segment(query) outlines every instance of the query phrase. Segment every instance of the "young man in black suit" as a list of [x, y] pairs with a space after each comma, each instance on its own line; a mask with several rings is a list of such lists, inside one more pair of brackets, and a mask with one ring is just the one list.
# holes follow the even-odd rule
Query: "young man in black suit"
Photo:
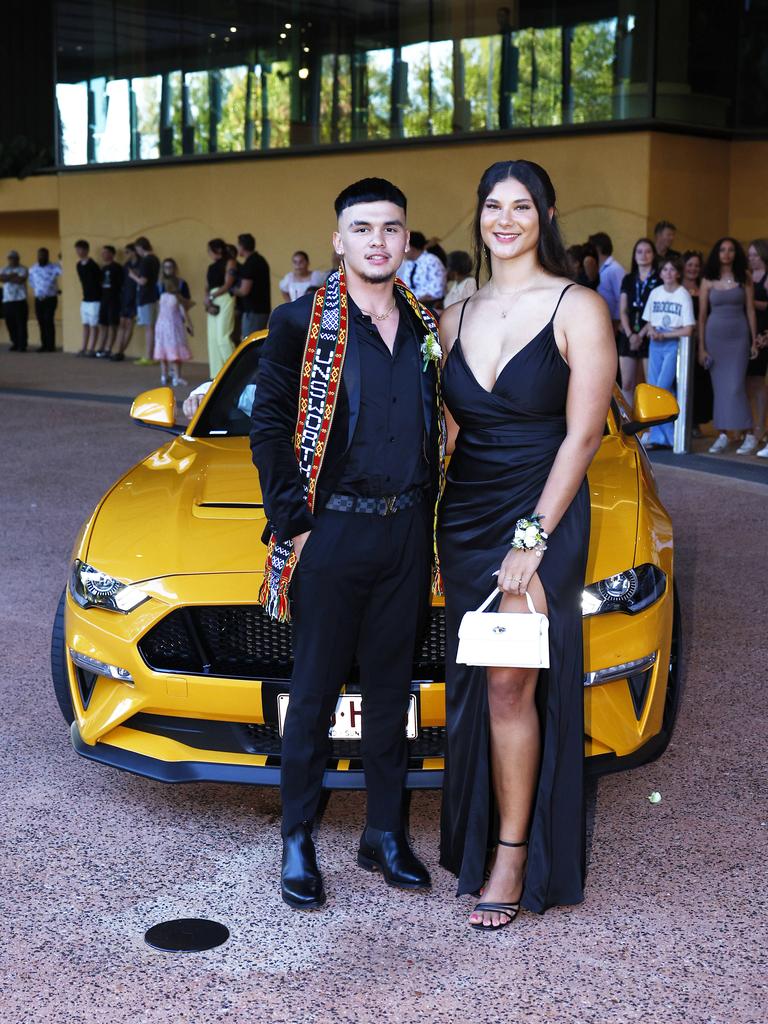
[[372, 178], [351, 185], [336, 198], [337, 227], [332, 242], [343, 263], [320, 290], [274, 310], [260, 364], [250, 443], [273, 536], [262, 598], [272, 613], [286, 617], [289, 600], [294, 627], [294, 667], [282, 744], [283, 862], [281, 881], [283, 900], [296, 909], [314, 909], [326, 899], [311, 836], [329, 750], [328, 730], [339, 692], [357, 657], [363, 701], [362, 755], [368, 795], [367, 824], [360, 841], [358, 863], [369, 870], [380, 870], [389, 884], [408, 890], [430, 887], [429, 873], [409, 847], [401, 812], [407, 762], [405, 727], [415, 642], [427, 608], [433, 553], [433, 517], [441, 484], [445, 434], [439, 398], [439, 350], [434, 319], [394, 278], [409, 244], [405, 195], [388, 181]]

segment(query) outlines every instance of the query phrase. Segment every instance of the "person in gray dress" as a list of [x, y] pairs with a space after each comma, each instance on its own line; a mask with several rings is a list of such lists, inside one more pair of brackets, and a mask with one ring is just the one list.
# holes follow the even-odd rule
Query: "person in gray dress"
[[756, 322], [753, 281], [748, 273], [745, 251], [738, 241], [725, 236], [713, 246], [705, 265], [700, 293], [698, 338], [699, 342], [698, 359], [710, 371], [714, 395], [714, 423], [719, 435], [709, 449], [709, 453], [720, 453], [726, 450], [731, 442], [730, 432], [742, 433], [751, 429], [752, 417], [746, 389], [746, 372], [750, 356], [756, 354]]

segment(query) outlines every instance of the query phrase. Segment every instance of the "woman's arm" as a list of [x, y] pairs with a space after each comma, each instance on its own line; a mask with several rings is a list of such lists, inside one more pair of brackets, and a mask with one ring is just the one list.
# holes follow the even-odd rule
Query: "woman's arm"
[[620, 292], [620, 321], [621, 327], [628, 339], [632, 336], [633, 332], [629, 321], [628, 312], [628, 298], [626, 292]]
[[[459, 319], [462, 302], [450, 306], [442, 312], [439, 322], [440, 330], [440, 342], [443, 353], [442, 365], [444, 368], [449, 352], [453, 346], [458, 328]], [[454, 452], [459, 429], [458, 425], [444, 402], [444, 410], [447, 432], [447, 443], [446, 454], [450, 455]]]
[[[612, 323], [605, 302], [590, 290], [578, 287], [564, 297], [560, 318], [567, 341], [567, 360], [570, 367], [570, 377], [566, 405], [567, 433], [559, 449], [536, 507], [529, 510], [541, 514], [543, 529], [550, 534], [555, 530], [579, 489], [589, 466], [601, 442], [616, 376], [617, 356]], [[535, 552], [511, 549], [503, 561], [499, 577], [502, 588], [513, 593], [524, 593], [541, 560]], [[505, 586], [504, 579], [523, 577], [518, 590], [513, 584]]]
[[709, 309], [709, 299], [710, 283], [707, 279], [703, 279], [701, 284], [699, 298], [698, 344], [698, 357], [699, 363], [703, 366], [706, 361], [710, 358], [706, 349], [705, 330]]
[[236, 264], [234, 260], [229, 260], [226, 266], [224, 283], [210, 294], [214, 300], [220, 296], [227, 293], [232, 286], [233, 281], [236, 279]]
[[749, 324], [751, 337], [751, 357], [755, 358], [757, 354], [757, 330], [754, 291], [754, 284], [748, 277], [745, 286], [745, 302], [747, 319]]

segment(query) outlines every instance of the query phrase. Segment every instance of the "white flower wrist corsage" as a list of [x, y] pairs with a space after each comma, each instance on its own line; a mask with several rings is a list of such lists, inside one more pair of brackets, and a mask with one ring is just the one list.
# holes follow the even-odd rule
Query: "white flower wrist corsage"
[[426, 371], [430, 361], [439, 364], [442, 357], [442, 350], [438, 339], [430, 332], [424, 336], [424, 340], [420, 349], [423, 359], [422, 373]]
[[541, 521], [545, 516], [540, 513], [535, 513], [529, 518], [522, 518], [517, 520], [514, 534], [511, 545], [512, 549], [534, 551], [539, 558], [547, 548], [548, 533], [541, 527]]

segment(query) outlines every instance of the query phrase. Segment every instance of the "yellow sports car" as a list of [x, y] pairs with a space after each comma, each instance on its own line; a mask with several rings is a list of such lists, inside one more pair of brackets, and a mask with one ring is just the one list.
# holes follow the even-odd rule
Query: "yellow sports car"
[[[200, 780], [269, 784], [279, 783], [282, 727], [290, 694], [291, 626], [271, 621], [256, 602], [265, 558], [265, 514], [247, 437], [261, 333], [240, 346], [214, 382], [189, 427], [174, 425], [174, 396], [168, 387], [146, 392], [134, 401], [132, 417], [175, 436], [115, 482], [80, 530], [52, 634], [53, 686], [76, 750], [87, 758], [170, 783]], [[673, 583], [672, 525], [657, 493], [650, 465], [636, 434], [643, 427], [675, 418], [678, 408], [670, 393], [641, 384], [631, 411], [616, 391], [600, 449], [589, 471], [592, 529], [587, 580], [583, 594], [585, 751], [590, 770], [609, 771], [651, 760], [666, 747], [679, 704], [679, 620]], [[440, 787], [443, 778], [445, 610], [436, 599], [413, 663], [412, 697], [406, 726], [410, 743], [409, 788]], [[354, 667], [337, 704], [325, 781], [327, 788], [363, 788], [360, 754], [362, 709]]]

